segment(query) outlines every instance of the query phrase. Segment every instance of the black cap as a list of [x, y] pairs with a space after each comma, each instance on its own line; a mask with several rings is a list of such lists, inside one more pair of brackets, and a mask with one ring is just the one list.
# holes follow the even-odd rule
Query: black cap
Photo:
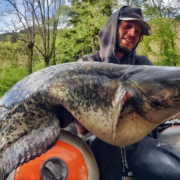
[[125, 6], [121, 8], [119, 19], [122, 20], [127, 21], [131, 21], [135, 20], [139, 22], [141, 24], [142, 34], [145, 35], [150, 35], [151, 33], [151, 29], [149, 25], [143, 20], [143, 17], [142, 12], [140, 8], [134, 8], [127, 6]]

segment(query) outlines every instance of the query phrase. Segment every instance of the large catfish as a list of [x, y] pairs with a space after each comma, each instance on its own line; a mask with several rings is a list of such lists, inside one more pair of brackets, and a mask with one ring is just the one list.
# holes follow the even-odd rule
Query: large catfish
[[[0, 179], [4, 180], [10, 172], [18, 166], [38, 156], [47, 151], [56, 141], [60, 133], [60, 127], [66, 126], [75, 119], [92, 133], [104, 141], [113, 145], [122, 146], [126, 146], [136, 142], [144, 137], [163, 121], [178, 113], [180, 109], [180, 68], [170, 67], [142, 66], [119, 65], [93, 62], [85, 62], [83, 63], [70, 63], [48, 67], [32, 74], [20, 81], [9, 90], [0, 100]], [[70, 116], [65, 111], [70, 112]]]

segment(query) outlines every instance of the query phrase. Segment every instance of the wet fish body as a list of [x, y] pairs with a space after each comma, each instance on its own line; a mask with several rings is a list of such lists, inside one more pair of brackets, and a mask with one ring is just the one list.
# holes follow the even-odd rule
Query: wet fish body
[[4, 180], [10, 172], [18, 166], [40, 155], [45, 152], [54, 144], [58, 137], [60, 132], [59, 123], [61, 127], [66, 123], [66, 119], [62, 118], [63, 108], [67, 109], [72, 115], [76, 119], [87, 129], [105, 142], [122, 147], [136, 142], [144, 137], [163, 121], [179, 112], [180, 100], [180, 68], [170, 67], [142, 66], [127, 66], [129, 65], [119, 66], [114, 64], [110, 64], [94, 62], [86, 62], [82, 63], [69, 63], [48, 67], [34, 73], [21, 80], [8, 91], [0, 100], [0, 179]]

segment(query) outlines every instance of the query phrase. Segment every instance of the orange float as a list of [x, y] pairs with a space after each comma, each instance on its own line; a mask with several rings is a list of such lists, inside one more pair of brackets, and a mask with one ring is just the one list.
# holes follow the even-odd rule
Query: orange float
[[38, 157], [33, 160], [31, 160], [27, 163], [25, 163], [17, 168], [10, 176], [15, 178], [12, 180], [56, 180], [94, 180], [99, 180], [99, 173], [97, 165], [93, 155], [89, 147], [85, 144], [83, 140], [78, 137], [71, 134], [71, 133], [62, 131], [57, 141], [53, 147], [45, 153]]

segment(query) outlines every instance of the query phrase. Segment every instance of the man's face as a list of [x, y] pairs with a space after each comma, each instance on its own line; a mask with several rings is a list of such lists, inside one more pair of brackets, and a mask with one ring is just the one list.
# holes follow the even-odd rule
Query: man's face
[[118, 27], [118, 44], [117, 50], [123, 53], [123, 54], [127, 54], [131, 52], [137, 45], [138, 44], [141, 33], [141, 31], [140, 24], [136, 21], [121, 21], [121, 22]]

